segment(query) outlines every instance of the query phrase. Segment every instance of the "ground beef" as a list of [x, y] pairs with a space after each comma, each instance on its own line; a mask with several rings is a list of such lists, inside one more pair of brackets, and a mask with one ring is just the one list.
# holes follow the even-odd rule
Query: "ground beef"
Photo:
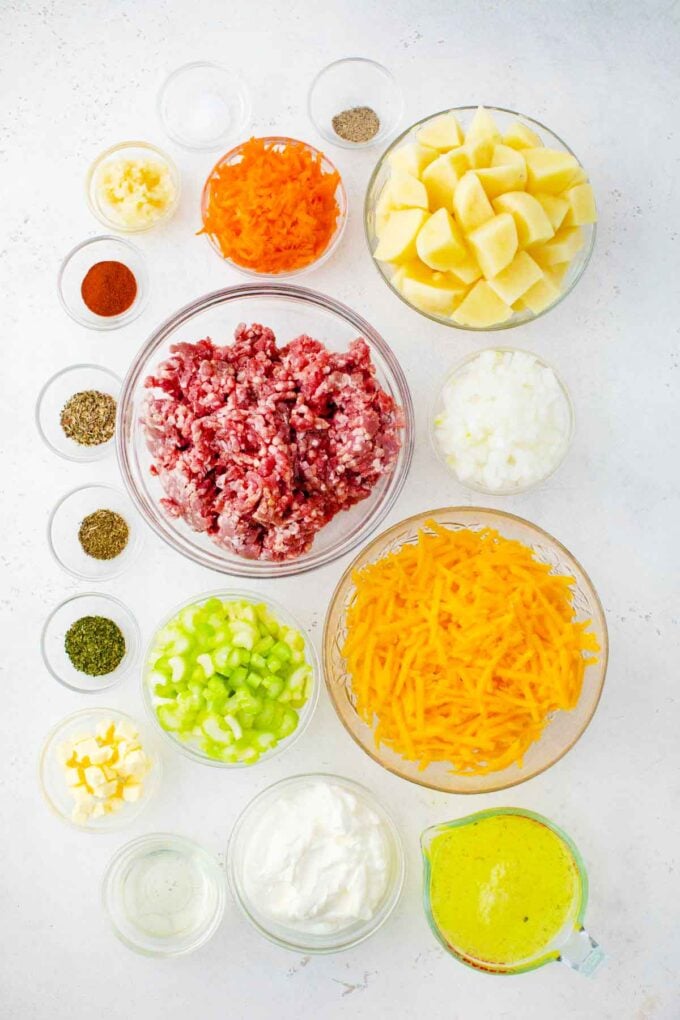
[[280, 561], [299, 556], [311, 547], [315, 534], [339, 512], [367, 497], [380, 478], [391, 470], [398, 455], [403, 418], [401, 410], [377, 382], [368, 346], [363, 338], [353, 341], [345, 353], [330, 352], [322, 343], [304, 334], [280, 349], [270, 328], [240, 324], [231, 345], [219, 347], [209, 339], [173, 345], [171, 355], [145, 383], [149, 389], [142, 423], [153, 462], [151, 472], [159, 478], [166, 496], [162, 503], [169, 515], [181, 518], [194, 530], [208, 533], [216, 543], [244, 557]]

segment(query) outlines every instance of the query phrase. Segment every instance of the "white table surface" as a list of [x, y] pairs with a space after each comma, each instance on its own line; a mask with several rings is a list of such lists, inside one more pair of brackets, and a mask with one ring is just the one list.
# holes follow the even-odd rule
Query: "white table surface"
[[[2, 368], [1, 630], [3, 855], [1, 882], [0, 1015], [7, 1020], [117, 1020], [132, 1016], [146, 1020], [385, 1017], [667, 1020], [680, 1017], [678, 686], [679, 348], [678, 224], [680, 6], [667, 0], [585, 3], [305, 0], [277, 4], [152, 0], [4, 0], [0, 6], [0, 170], [2, 178], [0, 277]], [[93, 361], [124, 373], [137, 347], [161, 319], [190, 299], [239, 280], [195, 234], [199, 189], [212, 160], [168, 145], [183, 173], [185, 188], [179, 214], [168, 227], [136, 238], [149, 260], [153, 294], [141, 319], [119, 332], [92, 333], [68, 320], [57, 300], [55, 281], [60, 259], [76, 242], [101, 231], [84, 204], [83, 177], [91, 157], [126, 136], [166, 144], [153, 105], [166, 72], [188, 60], [212, 59], [240, 69], [253, 92], [254, 133], [288, 133], [321, 143], [305, 116], [306, 89], [314, 73], [329, 60], [356, 54], [372, 56], [394, 69], [406, 94], [405, 124], [444, 106], [483, 102], [519, 109], [552, 126], [580, 154], [595, 184], [601, 220], [594, 259], [574, 294], [548, 316], [501, 339], [537, 351], [561, 371], [574, 395], [579, 428], [569, 458], [554, 480], [527, 496], [485, 501], [532, 519], [557, 536], [585, 563], [602, 597], [610, 626], [611, 660], [603, 700], [592, 724], [575, 749], [549, 772], [507, 793], [466, 799], [432, 793], [393, 778], [365, 757], [342, 730], [324, 693], [311, 727], [294, 749], [272, 762], [235, 775], [190, 763], [167, 747], [163, 788], [154, 804], [128, 831], [97, 837], [73, 831], [48, 814], [36, 783], [36, 761], [43, 735], [59, 718], [92, 701], [57, 686], [41, 664], [38, 637], [43, 619], [56, 602], [86, 586], [68, 578], [50, 557], [45, 540], [46, 516], [62, 492], [89, 481], [118, 482], [114, 458], [89, 467], [60, 460], [43, 446], [32, 422], [36, 392], [50, 374], [75, 361]], [[305, 959], [270, 945], [228, 904], [223, 926], [210, 944], [192, 956], [168, 962], [135, 956], [113, 938], [99, 904], [100, 876], [110, 856], [126, 839], [152, 830], [173, 830], [195, 838], [222, 858], [233, 819], [252, 795], [280, 777], [307, 770], [333, 770], [366, 782], [395, 814], [408, 847], [408, 878], [397, 912], [374, 938], [346, 954]], [[456, 964], [434, 941], [421, 910], [418, 834], [429, 823], [508, 803], [549, 814], [572, 834], [587, 861], [592, 889], [586, 923], [607, 950], [607, 964], [589, 981], [556, 964], [511, 980], [481, 975]], [[485, 344], [487, 337], [446, 330], [406, 309], [382, 285], [362, 240], [362, 194], [377, 153], [333, 150], [350, 195], [350, 226], [337, 256], [303, 281], [352, 305], [377, 327], [397, 352], [411, 385], [417, 410], [418, 441], [412, 471], [388, 523], [430, 506], [476, 502], [436, 462], [426, 439], [426, 408], [433, 388], [453, 361]], [[102, 586], [130, 604], [147, 637], [156, 619], [177, 601], [228, 580], [183, 561], [148, 532], [141, 561], [125, 577]], [[346, 560], [305, 576], [260, 585], [280, 600], [292, 599], [318, 643], [324, 608]], [[94, 702], [142, 713], [136, 676]]]

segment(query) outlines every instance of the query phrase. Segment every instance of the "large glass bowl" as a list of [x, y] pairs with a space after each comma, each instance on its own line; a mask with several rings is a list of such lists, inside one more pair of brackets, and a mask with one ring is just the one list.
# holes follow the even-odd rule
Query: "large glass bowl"
[[[608, 636], [603, 607], [589, 577], [579, 563], [561, 543], [537, 526], [517, 516], [494, 510], [471, 507], [452, 507], [421, 513], [400, 522], [378, 536], [362, 550], [342, 576], [334, 592], [325, 621], [323, 641], [323, 666], [327, 689], [338, 716], [352, 738], [372, 759], [392, 773], [422, 786], [450, 793], [477, 794], [501, 790], [521, 783], [548, 769], [571, 749], [590, 723], [599, 702], [605, 678], [608, 656]], [[589, 619], [600, 648], [597, 662], [586, 667], [580, 699], [573, 710], [556, 712], [547, 724], [540, 739], [529, 746], [522, 765], [513, 764], [500, 771], [481, 775], [456, 774], [446, 762], [433, 763], [423, 770], [382, 744], [376, 745], [373, 727], [367, 725], [357, 712], [351, 682], [341, 650], [346, 636], [346, 613], [354, 595], [353, 572], [410, 543], [416, 543], [419, 530], [427, 530], [426, 522], [431, 519], [452, 530], [494, 528], [505, 538], [517, 540], [530, 547], [538, 560], [550, 564], [554, 572], [574, 576], [573, 601], [578, 621]]]
[[[260, 283], [242, 285], [214, 292], [186, 306], [158, 327], [137, 355], [125, 379], [119, 402], [117, 430], [117, 452], [123, 480], [135, 505], [148, 524], [173, 549], [201, 565], [233, 576], [270, 577], [297, 574], [337, 559], [365, 540], [387, 515], [401, 491], [411, 461], [414, 439], [413, 407], [405, 376], [387, 342], [359, 315], [341, 303], [317, 292], [286, 284]], [[370, 348], [379, 383], [403, 409], [405, 421], [400, 452], [391, 473], [383, 477], [366, 499], [338, 515], [317, 534], [312, 550], [290, 561], [276, 562], [245, 559], [215, 544], [208, 536], [195, 532], [181, 520], [168, 518], [159, 502], [164, 494], [159, 480], [150, 474], [151, 460], [141, 423], [145, 379], [169, 354], [171, 345], [183, 341], [196, 341], [209, 335], [218, 344], [231, 343], [236, 326], [242, 322], [270, 325], [281, 345], [306, 332], [334, 351], [346, 350], [350, 341], [362, 335]]]
[[[393, 293], [409, 307], [428, 318], [453, 328], [481, 332], [511, 328], [534, 320], [554, 308], [569, 295], [583, 274], [591, 258], [596, 236], [596, 224], [583, 226], [584, 244], [572, 261], [566, 274], [561, 283], [561, 291], [557, 300], [536, 315], [528, 309], [514, 313], [510, 319], [496, 325], [480, 328], [456, 323], [447, 315], [439, 315], [423, 311], [410, 303], [393, 284], [394, 269], [391, 265], [373, 260], [378, 271]], [[443, 113], [452, 112], [466, 130], [478, 106], [463, 106], [444, 111], [438, 111], [415, 123], [394, 140], [380, 158], [370, 178], [365, 198], [364, 211], [365, 232], [370, 252], [375, 251], [378, 241], [376, 230], [376, 204], [391, 173], [388, 160], [393, 151], [405, 144], [416, 140], [417, 132], [427, 123]], [[568, 153], [579, 159], [564, 141], [543, 124], [523, 114], [507, 108], [484, 107], [493, 116], [503, 133], [516, 118], [538, 133], [546, 146]]]

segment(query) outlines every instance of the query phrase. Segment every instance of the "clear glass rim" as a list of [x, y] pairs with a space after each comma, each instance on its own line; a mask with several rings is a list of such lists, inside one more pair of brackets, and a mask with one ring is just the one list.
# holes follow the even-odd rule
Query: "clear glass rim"
[[[321, 157], [321, 163], [327, 165], [331, 172], [338, 172], [339, 179], [335, 194], [339, 209], [338, 219], [335, 230], [326, 247], [313, 261], [296, 269], [273, 274], [260, 272], [244, 266], [223, 255], [218, 244], [210, 233], [204, 230], [203, 233], [211, 247], [221, 260], [243, 276], [263, 281], [275, 281], [292, 279], [319, 267], [327, 261], [337, 249], [344, 233], [348, 217], [348, 200], [342, 176], [333, 162], [324, 152], [308, 142], [287, 136], [264, 135], [257, 136], [257, 140], [273, 145], [295, 145], [300, 146]], [[204, 228], [206, 210], [209, 199], [210, 183], [216, 170], [223, 164], [233, 160], [248, 142], [241, 142], [219, 158], [208, 173], [201, 194], [201, 220]]]
[[[134, 667], [137, 660], [141, 641], [141, 634], [136, 618], [128, 606], [111, 594], [93, 591], [75, 593], [58, 603], [46, 618], [41, 631], [40, 644], [41, 655], [45, 666], [52, 677], [64, 687], [79, 694], [96, 695], [117, 685], [128, 672]], [[100, 685], [95, 689], [77, 686], [69, 682], [59, 675], [53, 667], [47, 652], [46, 644], [47, 632], [55, 616], [65, 607], [75, 602], [84, 600], [94, 598], [113, 604], [125, 615], [132, 637], [132, 649], [126, 647], [124, 658], [111, 674], [105, 674], [97, 679], [101, 681]], [[106, 676], [112, 677], [109, 681], [105, 681]]]
[[[404, 373], [393, 351], [379, 333], [361, 316], [342, 303], [319, 292], [286, 283], [263, 282], [233, 286], [212, 292], [183, 307], [159, 326], [133, 359], [120, 391], [115, 439], [118, 463], [124, 485], [135, 507], [146, 522], [169, 547], [203, 566], [231, 576], [257, 578], [270, 578], [298, 575], [331, 562], [349, 552], [373, 533], [393, 507], [404, 486], [412, 460], [415, 442], [414, 410], [409, 387]], [[131, 464], [131, 454], [125, 436], [125, 424], [137, 385], [148, 370], [144, 365], [149, 358], [175, 330], [199, 313], [218, 305], [248, 297], [252, 298], [269, 297], [292, 299], [331, 312], [351, 325], [370, 347], [375, 347], [393, 378], [396, 391], [395, 396], [404, 414], [404, 426], [401, 432], [402, 461], [393, 468], [383, 500], [351, 535], [347, 536], [322, 553], [313, 553], [302, 563], [299, 558], [280, 562], [246, 560], [226, 564], [221, 558], [218, 549], [186, 550], [161, 517], [155, 506], [147, 506], [143, 494], [138, 490]]]
[[329, 630], [329, 619], [342, 591], [363, 558], [370, 562], [370, 554], [378, 542], [399, 531], [406, 525], [424, 525], [429, 518], [437, 519], [437, 515], [442, 513], [473, 517], [481, 513], [520, 523], [553, 545], [575, 564], [583, 576], [601, 621], [603, 637], [599, 660], [599, 688], [591, 710], [578, 733], [561, 751], [545, 764], [516, 779], [499, 782], [481, 791], [470, 789], [455, 790], [455, 795], [476, 796], [493, 793], [520, 785], [546, 771], [566, 756], [587, 730], [595, 714], [602, 696], [607, 670], [609, 651], [608, 631], [605, 612], [595, 586], [578, 559], [558, 540], [548, 532], [529, 520], [503, 510], [474, 506], [452, 506], [437, 508], [415, 514], [396, 523], [378, 535], [360, 550], [338, 580], [327, 607], [322, 635], [322, 663], [326, 689], [337, 716], [354, 743], [377, 764], [397, 777], [418, 786], [449, 794], [454, 793], [450, 788], [425, 779], [414, 779], [395, 766], [383, 761], [373, 743], [364, 745], [346, 723], [338, 707], [334, 684], [330, 680], [333, 671], [330, 666], [328, 648], [333, 637]]
[[[413, 123], [395, 138], [381, 156], [372, 172], [366, 189], [363, 210], [364, 236], [371, 260], [376, 271], [392, 292], [406, 307], [432, 321], [452, 329], [476, 333], [496, 332], [526, 325], [535, 321], [556, 308], [570, 295], [583, 276], [591, 260], [597, 235], [597, 223], [589, 224], [590, 230], [576, 276], [553, 303], [530, 317], [516, 321], [508, 321], [491, 326], [479, 327], [460, 324], [445, 316], [440, 316], [421, 310], [409, 302], [394, 286], [373, 255], [368, 227], [370, 208], [369, 198], [378, 176], [387, 158], [408, 135], [436, 117], [446, 113], [461, 114], [478, 110], [478, 105], [466, 105], [437, 111]], [[488, 112], [508, 114], [551, 136], [582, 165], [575, 153], [551, 128], [527, 115], [512, 109], [495, 106], [483, 106]]]
[[[472, 353], [459, 360], [445, 376], [441, 385], [437, 390], [428, 410], [428, 435], [432, 449], [438, 460], [461, 486], [471, 491], [490, 496], [511, 496], [523, 494], [534, 489], [548, 481], [562, 466], [571, 448], [576, 430], [576, 419], [574, 406], [569, 389], [557, 370], [543, 358], [528, 349], [505, 345], [493, 345]], [[520, 487], [491, 489], [460, 478], [453, 467], [449, 465], [436, 437], [435, 421], [438, 409], [442, 404], [443, 391], [449, 382], [469, 365], [484, 354], [497, 352], [525, 354], [533, 358], [542, 367], [549, 369], [555, 377], [568, 409], [569, 423], [568, 435], [559, 458], [548, 473], [528, 484]]]
[[[307, 110], [308, 116], [313, 126], [326, 141], [337, 146], [348, 150], [367, 149], [383, 143], [392, 133], [401, 120], [404, 108], [403, 95], [396, 76], [385, 66], [374, 60], [364, 57], [345, 57], [331, 62], [324, 66], [314, 77], [309, 87], [307, 95]], [[382, 122], [379, 131], [372, 138], [365, 142], [356, 143], [347, 141], [336, 135], [323, 126], [315, 117], [312, 110], [312, 99], [317, 86], [327, 72], [339, 66], [359, 63], [373, 68], [389, 81], [396, 101], [397, 110], [386, 128]]]
[[[254, 769], [259, 765], [267, 763], [294, 745], [308, 728], [317, 706], [322, 682], [320, 660], [308, 631], [286, 607], [268, 595], [262, 595], [251, 590], [222, 588], [203, 592], [183, 601], [166, 614], [155, 627], [144, 651], [141, 672], [142, 698], [147, 714], [156, 728], [174, 748], [188, 758], [203, 765], [220, 769], [233, 770]], [[299, 711], [298, 724], [295, 730], [269, 750], [263, 753], [255, 763], [237, 762], [227, 762], [213, 759], [199, 751], [191, 745], [175, 738], [172, 733], [163, 729], [156, 715], [153, 697], [146, 679], [147, 666], [157, 633], [171, 621], [181, 610], [206, 601], [211, 598], [218, 598], [224, 601], [247, 601], [255, 605], [265, 604], [284, 622], [294, 625], [304, 637], [306, 649], [313, 675], [312, 690], [306, 702]]]
[[[157, 114], [165, 132], [170, 139], [188, 151], [197, 152], [206, 152], [215, 150], [225, 144], [230, 136], [244, 130], [250, 120], [252, 113], [252, 102], [249, 90], [242, 76], [215, 62], [199, 60], [186, 63], [179, 66], [168, 74], [157, 94], [156, 105]], [[244, 113], [241, 121], [234, 131], [224, 131], [218, 139], [208, 144], [191, 144], [171, 129], [165, 116], [163, 104], [168, 87], [178, 78], [188, 72], [200, 69], [206, 69], [215, 70], [229, 77], [235, 86], [243, 106]]]
[[[85, 239], [70, 250], [62, 261], [57, 278], [57, 292], [62, 307], [72, 320], [88, 329], [96, 331], [111, 331], [122, 327], [136, 320], [143, 311], [148, 301], [149, 291], [148, 273], [145, 257], [139, 248], [126, 238], [110, 234], [105, 234]], [[64, 275], [71, 261], [81, 250], [102, 243], [121, 245], [133, 253], [138, 263], [138, 271], [133, 273], [137, 284], [137, 294], [130, 308], [116, 316], [100, 317], [101, 321], [91, 321], [80, 315], [68, 305], [64, 294], [63, 281]]]
[[[89, 483], [69, 490], [57, 501], [50, 513], [47, 524], [47, 537], [48, 547], [54, 559], [63, 570], [70, 575], [79, 579], [90, 581], [97, 581], [112, 580], [122, 575], [139, 555], [143, 541], [142, 532], [135, 521], [134, 525], [136, 532], [136, 549], [125, 563], [110, 572], [103, 573], [96, 577], [81, 572], [70, 566], [58, 555], [54, 545], [52, 534], [53, 526], [58, 513], [64, 504], [72, 497], [89, 490], [101, 490], [115, 494], [129, 502], [129, 497], [126, 492], [108, 484]], [[117, 557], [110, 561], [99, 561], [103, 563], [109, 562], [113, 565], [116, 561]]]
[[34, 416], [37, 429], [44, 443], [52, 452], [66, 460], [77, 463], [103, 459], [114, 447], [115, 432], [111, 439], [97, 447], [91, 448], [102, 451], [89, 459], [70, 455], [54, 446], [48, 438], [43, 429], [40, 419], [40, 414], [43, 400], [50, 387], [60, 378], [72, 372], [83, 371], [101, 372], [116, 383], [117, 393], [116, 401], [117, 409], [120, 402], [122, 383], [121, 379], [109, 369], [99, 365], [84, 363], [78, 363], [62, 369], [51, 376], [42, 386], [37, 397]]
[[[85, 178], [85, 187], [87, 203], [90, 211], [100, 223], [107, 227], [123, 234], [142, 233], [160, 225], [170, 219], [178, 207], [181, 195], [181, 176], [175, 161], [160, 147], [146, 141], [133, 139], [119, 142], [100, 152], [90, 165]], [[109, 218], [99, 209], [92, 197], [92, 190], [96, 173], [102, 162], [119, 152], [130, 148], [147, 150], [158, 156], [167, 164], [171, 174], [175, 188], [175, 197], [163, 215], [142, 227], [131, 227], [120, 224]]]
[[466, 955], [447, 943], [434, 920], [430, 896], [431, 861], [428, 852], [428, 838], [448, 829], [456, 828], [489, 818], [506, 815], [516, 816], [535, 821], [549, 829], [562, 840], [572, 856], [580, 881], [578, 908], [573, 919], [573, 926], [576, 931], [581, 928], [588, 904], [589, 886], [587, 871], [581, 853], [571, 837], [561, 827], [543, 815], [525, 808], [513, 807], [497, 807], [476, 812], [458, 819], [429, 826], [421, 834], [420, 841], [423, 866], [423, 880], [422, 901], [425, 914], [430, 929], [446, 951], [460, 962], [474, 970], [501, 976], [506, 976], [528, 972], [560, 959], [559, 946], [526, 961], [501, 967]]
[[[319, 772], [309, 772], [286, 777], [268, 786], [253, 797], [240, 812], [233, 826], [227, 845], [227, 877], [231, 893], [243, 914], [258, 932], [269, 941], [291, 951], [322, 955], [343, 951], [352, 948], [371, 936], [381, 928], [393, 912], [400, 899], [405, 879], [405, 856], [402, 838], [392, 816], [368, 787], [361, 783], [335, 773]], [[342, 786], [357, 794], [380, 818], [389, 834], [394, 858], [394, 872], [381, 907], [364, 926], [365, 930], [356, 931], [350, 936], [340, 931], [336, 942], [329, 938], [327, 945], [316, 945], [309, 933], [290, 931], [291, 939], [286, 939], [270, 931], [251, 912], [237, 876], [235, 861], [237, 841], [244, 825], [254, 811], [277, 791], [286, 787], [316, 780], [332, 783]]]
[[[148, 804], [156, 796], [162, 777], [162, 758], [153, 742], [148, 742], [145, 726], [139, 724], [136, 719], [124, 711], [104, 706], [93, 706], [89, 708], [80, 709], [64, 717], [50, 728], [42, 744], [38, 764], [38, 780], [43, 799], [53, 814], [72, 828], [78, 831], [96, 834], [110, 834], [132, 824], [143, 812]], [[153, 767], [144, 782], [144, 794], [136, 810], [111, 816], [116, 822], [107, 826], [99, 826], [92, 824], [81, 825], [75, 822], [59, 808], [49, 796], [44, 776], [47, 767], [47, 757], [60, 731], [80, 719], [93, 715], [109, 716], [115, 719], [123, 719], [131, 723], [137, 728], [144, 740], [144, 752], [153, 760]]]
[[[200, 844], [186, 837], [171, 832], [151, 832], [138, 837], [128, 842], [118, 849], [109, 861], [102, 877], [101, 886], [101, 903], [111, 928], [118, 939], [130, 949], [144, 956], [166, 958], [186, 955], [200, 948], [210, 940], [221, 925], [224, 916], [226, 904], [226, 885], [224, 872], [216, 858]], [[148, 844], [150, 846], [156, 844], [174, 847], [181, 847], [194, 853], [198, 852], [210, 871], [217, 895], [217, 902], [214, 914], [194, 942], [185, 947], [177, 949], [148, 949], [129, 939], [120, 930], [115, 923], [111, 906], [112, 893], [111, 884], [115, 871], [126, 858], [134, 857], [136, 851]]]

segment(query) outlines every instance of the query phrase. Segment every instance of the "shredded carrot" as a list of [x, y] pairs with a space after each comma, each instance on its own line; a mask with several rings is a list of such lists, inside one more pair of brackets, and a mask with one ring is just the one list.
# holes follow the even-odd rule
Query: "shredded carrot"
[[538, 561], [529, 547], [491, 530], [449, 530], [430, 520], [414, 542], [353, 573], [355, 590], [347, 614], [347, 635], [343, 649], [360, 716], [375, 729], [375, 738], [423, 769], [433, 762], [449, 762], [454, 771], [470, 774], [490, 773], [521, 761], [529, 746], [540, 737], [553, 712], [573, 709], [579, 700], [586, 667], [597, 661], [598, 644], [588, 621], [577, 621], [573, 601], [574, 578], [552, 573], [550, 565]]
[[272, 274], [294, 270], [310, 264], [324, 252], [334, 234], [340, 210], [335, 195], [341, 179], [337, 171], [327, 172], [322, 165], [322, 154], [303, 143], [293, 140], [284, 142], [252, 138], [243, 145], [238, 162], [218, 164], [208, 181], [202, 233], [207, 233], [216, 241], [223, 255], [239, 265], [257, 272]]

